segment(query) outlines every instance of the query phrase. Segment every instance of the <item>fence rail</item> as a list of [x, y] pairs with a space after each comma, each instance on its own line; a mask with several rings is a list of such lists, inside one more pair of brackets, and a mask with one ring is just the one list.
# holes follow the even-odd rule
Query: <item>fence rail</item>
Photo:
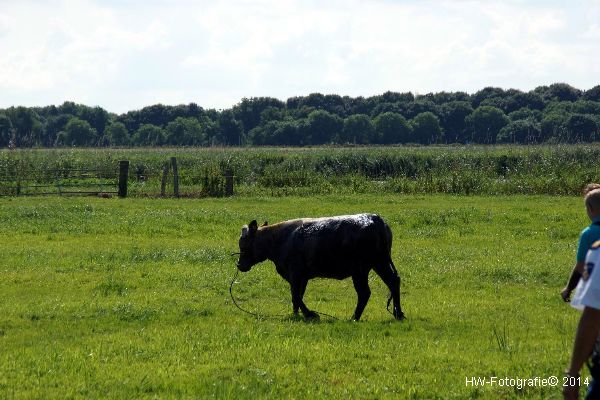
[[119, 161], [119, 169], [56, 169], [36, 172], [25, 170], [17, 170], [0, 174], [0, 196], [66, 195], [111, 195], [115, 194], [123, 197], [127, 197], [127, 185], [129, 166], [129, 161]]
[[218, 197], [234, 195], [234, 182], [236, 178], [232, 168], [224, 168], [208, 165], [197, 168], [190, 168], [187, 164], [179, 165], [177, 157], [169, 157], [160, 166], [149, 167], [134, 163], [131, 169], [129, 161], [110, 162], [114, 168], [63, 168], [47, 169], [31, 164], [23, 168], [13, 164], [10, 169], [0, 169], [0, 196], [71, 195], [117, 195], [121, 197], [133, 196], [188, 197]]

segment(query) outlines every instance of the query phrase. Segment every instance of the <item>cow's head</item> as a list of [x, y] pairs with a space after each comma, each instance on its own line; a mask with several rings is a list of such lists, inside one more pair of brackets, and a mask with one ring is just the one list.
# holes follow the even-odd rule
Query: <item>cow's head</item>
[[237, 263], [237, 267], [240, 271], [245, 272], [249, 271], [251, 267], [260, 261], [255, 257], [254, 242], [256, 237], [256, 233], [258, 229], [258, 225], [256, 220], [252, 220], [249, 224], [242, 227], [241, 235], [239, 241], [240, 256]]

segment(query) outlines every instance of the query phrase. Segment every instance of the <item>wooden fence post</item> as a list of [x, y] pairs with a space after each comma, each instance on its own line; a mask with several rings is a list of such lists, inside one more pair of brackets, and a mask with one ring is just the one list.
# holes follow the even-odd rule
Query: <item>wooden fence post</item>
[[174, 180], [174, 194], [176, 198], [179, 198], [179, 190], [178, 173], [176, 157], [172, 157], [171, 160], [173, 170]]
[[123, 160], [119, 162], [120, 171], [119, 172], [119, 185], [118, 196], [124, 199], [127, 195], [127, 186], [129, 166], [129, 161], [125, 160]]
[[231, 169], [227, 169], [225, 172], [225, 195], [228, 196], [233, 196], [234, 192], [234, 182], [233, 177], [234, 179], [233, 173]]
[[164, 167], [163, 165], [163, 171], [161, 185], [161, 197], [164, 197], [166, 193], [166, 187], [167, 177], [169, 169], [169, 167], [168, 163], [165, 163]]

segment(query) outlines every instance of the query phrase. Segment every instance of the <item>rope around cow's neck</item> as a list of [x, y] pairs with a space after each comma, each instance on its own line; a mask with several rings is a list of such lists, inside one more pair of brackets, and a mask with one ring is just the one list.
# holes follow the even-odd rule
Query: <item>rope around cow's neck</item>
[[[272, 318], [283, 318], [288, 316], [288, 314], [270, 314], [268, 315], [255, 313], [244, 309], [238, 304], [233, 295], [232, 289], [235, 282], [239, 273], [239, 269], [236, 268], [236, 271], [232, 280], [230, 286], [229, 290], [231, 298], [234, 304], [237, 308], [245, 313], [249, 314], [261, 319]], [[337, 317], [324, 313], [313, 310], [315, 312], [319, 315], [326, 316], [336, 320], [340, 320]]]

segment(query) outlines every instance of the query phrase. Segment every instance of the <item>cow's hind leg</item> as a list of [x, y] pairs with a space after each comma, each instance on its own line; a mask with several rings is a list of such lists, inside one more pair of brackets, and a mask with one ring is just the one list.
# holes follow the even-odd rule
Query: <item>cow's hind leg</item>
[[319, 315], [313, 311], [309, 310], [302, 300], [308, 281], [307, 279], [303, 278], [295, 278], [290, 283], [291, 287], [292, 301], [295, 314], [299, 308], [306, 319], [319, 319]]
[[376, 272], [388, 287], [391, 293], [391, 297], [393, 301], [393, 314], [396, 319], [401, 320], [405, 319], [404, 313], [402, 311], [400, 303], [400, 278], [395, 268], [391, 262], [387, 263], [378, 264], [374, 269]]
[[363, 273], [359, 273], [352, 276], [353, 283], [356, 291], [358, 299], [356, 308], [353, 316], [353, 320], [357, 321], [359, 320], [370, 297], [371, 292], [368, 283], [368, 274]]

